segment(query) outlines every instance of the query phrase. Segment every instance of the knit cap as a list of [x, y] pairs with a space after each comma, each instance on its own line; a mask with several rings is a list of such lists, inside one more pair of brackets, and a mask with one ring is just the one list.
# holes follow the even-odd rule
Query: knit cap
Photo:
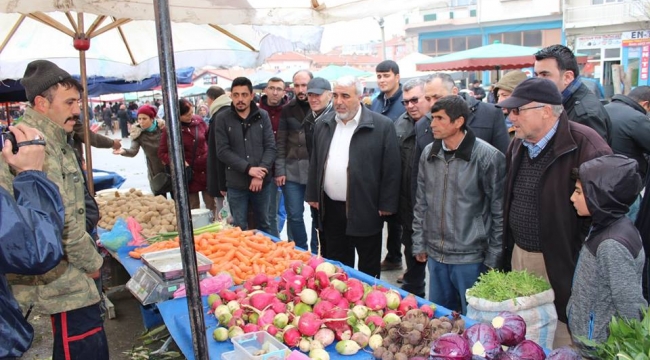
[[155, 108], [153, 106], [149, 105], [144, 105], [140, 107], [137, 112], [137, 115], [143, 114], [148, 116], [153, 120], [154, 120], [157, 114], [157, 112]]
[[497, 83], [494, 88], [495, 94], [500, 89], [506, 90], [512, 92], [515, 88], [518, 85], [522, 82], [527, 79], [527, 75], [524, 72], [517, 70], [511, 71], [504, 75]]
[[35, 97], [41, 94], [52, 86], [72, 77], [70, 74], [53, 63], [47, 60], [35, 60], [28, 64], [24, 75], [20, 82], [25, 89], [27, 98], [30, 102], [34, 101]]

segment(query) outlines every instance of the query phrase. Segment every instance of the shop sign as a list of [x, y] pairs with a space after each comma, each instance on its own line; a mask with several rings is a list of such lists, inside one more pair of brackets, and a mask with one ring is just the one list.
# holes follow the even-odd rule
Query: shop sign
[[605, 47], [617, 47], [621, 46], [621, 34], [607, 34], [605, 35], [581, 36], [577, 37], [577, 44], [576, 48], [581, 49], [599, 49]]
[[650, 31], [646, 30], [641, 30], [637, 31], [623, 32], [622, 35], [622, 46], [639, 46], [650, 45]]
[[641, 60], [640, 69], [640, 76], [641, 80], [648, 80], [648, 64], [650, 60], [650, 45], [644, 45], [642, 48]]

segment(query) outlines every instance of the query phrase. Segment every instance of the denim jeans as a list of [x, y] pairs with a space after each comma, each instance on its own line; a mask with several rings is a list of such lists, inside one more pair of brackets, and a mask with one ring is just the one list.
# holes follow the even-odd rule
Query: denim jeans
[[283, 192], [287, 217], [287, 223], [290, 230], [291, 237], [288, 239], [295, 241], [295, 245], [305, 250], [308, 250], [307, 243], [307, 236], [304, 221], [304, 198], [306, 186], [295, 182], [291, 182], [287, 181], [283, 188]]
[[450, 310], [460, 311], [464, 315], [467, 311], [467, 303], [465, 295], [467, 289], [471, 288], [477, 280], [479, 275], [487, 270], [486, 266], [482, 263], [466, 264], [443, 264], [429, 257], [428, 258], [427, 266], [429, 271], [429, 300], [434, 303]]
[[279, 189], [275, 183], [273, 178], [270, 183], [264, 186], [269, 187], [269, 200], [267, 208], [267, 216], [269, 224], [269, 234], [276, 237], [280, 238], [280, 229], [278, 225], [278, 213], [280, 196]]
[[248, 205], [249, 199], [252, 203], [253, 209], [258, 227], [258, 229], [272, 235], [268, 217], [268, 212], [270, 197], [270, 192], [272, 188], [269, 183], [265, 183], [260, 192], [252, 192], [249, 190], [241, 190], [230, 188], [227, 189], [227, 195], [234, 226], [239, 226], [243, 230], [248, 229], [248, 223], [247, 219], [248, 211]]

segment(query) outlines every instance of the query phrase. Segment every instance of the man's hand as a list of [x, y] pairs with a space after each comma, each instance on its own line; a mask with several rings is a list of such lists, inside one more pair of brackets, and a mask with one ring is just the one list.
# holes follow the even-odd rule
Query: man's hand
[[221, 195], [224, 197], [226, 197], [227, 193], [227, 191], [220, 191]]
[[275, 178], [276, 185], [279, 186], [284, 186], [286, 182], [286, 176], [279, 176]]
[[249, 175], [255, 179], [263, 180], [266, 175], [268, 171], [264, 168], [260, 167], [251, 167], [248, 172]]
[[314, 208], [318, 210], [319, 208], [319, 203], [317, 202], [308, 202], [309, 205]]
[[119, 139], [114, 139], [113, 142], [112, 148], [115, 150], [117, 150], [121, 148], [121, 140]]
[[100, 270], [98, 270], [92, 273], [87, 273], [87, 276], [93, 279], [99, 279], [100, 275], [101, 275]]
[[263, 182], [263, 180], [257, 178], [253, 178], [249, 187], [249, 190], [253, 192], [258, 192], [262, 190]]
[[379, 214], [379, 216], [389, 216], [394, 214], [390, 212], [382, 211], [380, 209]]
[[39, 130], [20, 124], [16, 126], [10, 126], [9, 129], [14, 136], [20, 149], [16, 154], [12, 154], [13, 146], [9, 140], [5, 140], [3, 146], [2, 155], [5, 161], [18, 173], [25, 171], [32, 170], [42, 171], [45, 154], [45, 148], [44, 144], [26, 144], [21, 146], [21, 143], [37, 140], [44, 141], [44, 136]]
[[425, 253], [418, 253], [420, 254], [416, 254], [415, 257], [418, 262], [422, 262], [423, 263], [427, 262], [427, 254]]
[[125, 149], [120, 148], [118, 149], [114, 149], [112, 153], [116, 155], [122, 155], [126, 153]]

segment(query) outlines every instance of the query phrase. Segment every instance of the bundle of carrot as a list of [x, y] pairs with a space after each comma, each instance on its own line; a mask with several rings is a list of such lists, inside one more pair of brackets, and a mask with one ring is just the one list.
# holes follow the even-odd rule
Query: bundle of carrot
[[[272, 277], [278, 276], [289, 267], [292, 261], [299, 260], [305, 262], [312, 256], [309, 252], [301, 251], [294, 248], [294, 243], [286, 241], [274, 242], [268, 237], [250, 230], [242, 231], [239, 227], [224, 229], [216, 233], [211, 232], [195, 235], [194, 240], [196, 251], [204, 255], [214, 262], [210, 272], [213, 276], [221, 272], [229, 272], [232, 276], [235, 284], [239, 284], [261, 272]], [[143, 253], [162, 250], [179, 246], [179, 238], [159, 242], [144, 248], [134, 249], [129, 255], [136, 258]], [[149, 250], [149, 248], [156, 246], [155, 250]]]

